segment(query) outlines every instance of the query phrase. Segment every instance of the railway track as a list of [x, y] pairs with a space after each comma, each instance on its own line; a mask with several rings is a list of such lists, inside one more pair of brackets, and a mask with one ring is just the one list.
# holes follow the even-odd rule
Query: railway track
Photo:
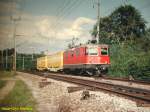
[[141, 102], [141, 103], [145, 103], [150, 104], [150, 91], [147, 90], [134, 88], [123, 86], [111, 84], [99, 82], [97, 81], [89, 80], [78, 78], [67, 76], [55, 74], [51, 74], [47, 75], [48, 78], [57, 79], [55, 80], [60, 80], [73, 83], [85, 86], [90, 87], [93, 89], [100, 90], [102, 90], [115, 93], [125, 96], [132, 98], [134, 98], [137, 102], [137, 100]]
[[123, 96], [132, 100], [136, 101], [137, 105], [140, 106], [150, 106], [150, 90], [143, 89], [131, 87], [120, 85], [112, 84], [108, 83], [100, 82], [96, 80], [93, 80], [85, 79], [73, 76], [66, 75], [62, 75], [53, 73], [36, 73], [37, 75], [44, 76], [48, 78], [53, 78], [51, 79], [59, 80], [67, 82], [72, 83], [86, 87], [91, 90], [99, 90], [104, 91], [110, 93], [116, 94], [120, 96]]
[[[116, 78], [104, 76], [102, 77], [91, 77], [95, 79], [100, 79], [101, 80], [102, 79], [112, 81], [117, 81], [126, 82], [132, 84], [137, 84], [146, 85], [150, 85], [150, 82], [149, 81], [137, 80], [133, 80], [135, 79], [131, 80], [126, 78], [127, 79], [123, 78]], [[28, 73], [32, 73], [37, 74], [42, 76], [43, 74], [43, 72], [39, 72], [35, 71], [36, 72], [31, 71], [27, 71]], [[76, 78], [76, 75], [72, 74], [63, 74], [65, 75], [69, 76], [67, 75], [75, 76]], [[22, 72], [27, 72], [25, 71], [19, 71]], [[83, 77], [85, 76], [77, 75]], [[57, 74], [61, 74], [59, 73], [54, 73]], [[87, 78], [87, 77], [86, 76], [86, 78]]]
[[[97, 79], [100, 80], [102, 79], [112, 81], [117, 81], [126, 82], [132, 84], [136, 84], [145, 85], [149, 85], [150, 87], [150, 82], [149, 81], [137, 80], [134, 79], [132, 80], [125, 78], [127, 79], [123, 78], [119, 78], [107, 77], [106, 76], [102, 77], [97, 77], [93, 76], [95, 77], [91, 77], [89, 78], [93, 78], [97, 80]], [[74, 74], [62, 74], [65, 75], [69, 75], [77, 77], [76, 76], [75, 74]], [[85, 77], [85, 74], [84, 76], [80, 75], [77, 76], [81, 77]], [[40, 75], [42, 73], [39, 72], [38, 74]], [[59, 74], [61, 73], [57, 73], [55, 74]], [[31, 73], [32, 73], [32, 72], [31, 71]], [[86, 77], [87, 79], [87, 76]]]

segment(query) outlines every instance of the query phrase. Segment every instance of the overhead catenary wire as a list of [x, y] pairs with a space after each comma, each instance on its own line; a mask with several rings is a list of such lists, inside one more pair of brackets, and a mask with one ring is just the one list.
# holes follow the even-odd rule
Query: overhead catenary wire
[[59, 24], [60, 26], [60, 24], [65, 18], [66, 17], [71, 13], [73, 9], [77, 8], [81, 3], [82, 2], [84, 1], [81, 0], [76, 0], [72, 2], [68, 7], [66, 6], [65, 10], [61, 12], [64, 12], [60, 15], [59, 16], [56, 23], [54, 27], [55, 29]]
[[69, 0], [65, 0], [62, 5], [63, 6], [59, 7], [57, 11], [55, 16], [60, 16], [60, 15], [65, 9], [67, 5], [68, 7], [71, 2], [71, 0], [67, 1]]
[[72, 0], [67, 1], [69, 0], [65, 0], [62, 6], [58, 8], [58, 9], [55, 16], [57, 17], [54, 23], [53, 24], [54, 27], [55, 25], [59, 20], [59, 17], [60, 19], [62, 15], [65, 11], [67, 7], [69, 7], [72, 2]]
[[69, 13], [67, 12], [72, 10], [71, 7], [75, 4], [76, 4], [77, 1], [80, 1], [78, 0], [73, 0], [75, 1], [71, 0], [65, 0], [63, 4], [57, 11], [55, 16], [58, 17], [56, 19], [52, 24], [52, 28], [54, 32], [54, 34], [55, 38], [57, 33], [56, 30], [58, 27], [56, 26], [61, 25], [59, 24], [63, 21], [61, 20], [64, 19], [64, 15], [66, 15], [66, 13]]

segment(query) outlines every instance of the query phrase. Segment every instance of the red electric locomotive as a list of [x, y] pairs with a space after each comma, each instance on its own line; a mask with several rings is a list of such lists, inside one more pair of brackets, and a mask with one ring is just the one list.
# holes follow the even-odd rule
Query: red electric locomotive
[[63, 55], [64, 69], [64, 71], [71, 72], [81, 73], [85, 73], [85, 72], [89, 75], [100, 75], [102, 73], [106, 72], [110, 64], [110, 59], [108, 53], [108, 45], [94, 45], [90, 44], [88, 45], [82, 45], [65, 51]]

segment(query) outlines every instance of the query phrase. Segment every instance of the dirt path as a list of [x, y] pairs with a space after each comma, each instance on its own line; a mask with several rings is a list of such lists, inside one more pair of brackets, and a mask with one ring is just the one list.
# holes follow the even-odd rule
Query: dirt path
[[36, 100], [37, 104], [37, 108], [38, 112], [51, 112], [49, 103], [47, 102], [51, 101], [45, 96], [45, 98], [43, 94], [42, 95], [42, 90], [43, 89], [39, 88], [38, 84], [40, 80], [41, 82], [41, 78], [37, 76], [33, 76], [26, 73], [19, 73], [18, 71], [18, 75], [17, 78], [23, 81], [27, 84], [33, 95], [33, 96]]
[[[7, 79], [6, 85], [1, 89], [0, 90], [0, 100], [4, 99], [7, 94], [12, 90], [15, 84], [15, 80], [9, 79]], [[5, 80], [4, 78], [3, 80]]]
[[[39, 87], [39, 83], [43, 78], [39, 76], [33, 75], [27, 73], [23, 73], [19, 72], [16, 74], [18, 74], [17, 78], [20, 79], [26, 83], [24, 84], [27, 84], [33, 95], [33, 96], [36, 100], [37, 104], [37, 108], [38, 112], [58, 112], [58, 106], [57, 101], [59, 101], [61, 97], [66, 95], [67, 93], [68, 95], [66, 87], [64, 87], [60, 84], [62, 83], [56, 84], [53, 80], [53, 83], [52, 80], [50, 82], [52, 83], [50, 84], [42, 88]], [[68, 86], [71, 86], [71, 84], [68, 84]], [[63, 111], [66, 112], [71, 112], [69, 111]]]

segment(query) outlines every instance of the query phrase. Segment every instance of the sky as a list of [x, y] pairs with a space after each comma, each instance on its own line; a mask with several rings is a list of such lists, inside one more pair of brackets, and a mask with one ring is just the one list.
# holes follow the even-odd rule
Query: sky
[[[16, 37], [16, 42], [17, 52], [24, 53], [39, 53], [42, 51], [46, 52], [51, 53], [66, 49], [68, 44], [70, 43], [73, 37], [78, 38], [77, 43], [84, 43], [88, 40], [92, 38], [90, 32], [92, 30], [93, 26], [96, 22], [97, 18], [97, 0], [0, 0], [0, 49], [10, 48], [14, 47], [14, 29], [17, 28], [15, 33]], [[147, 22], [147, 27], [150, 27], [150, 12], [149, 14], [150, 9], [149, 4], [150, 6], [150, 0], [100, 0], [100, 17], [104, 17], [109, 15], [112, 12], [118, 7], [125, 4], [130, 4], [137, 8], [141, 12], [142, 16]]]

